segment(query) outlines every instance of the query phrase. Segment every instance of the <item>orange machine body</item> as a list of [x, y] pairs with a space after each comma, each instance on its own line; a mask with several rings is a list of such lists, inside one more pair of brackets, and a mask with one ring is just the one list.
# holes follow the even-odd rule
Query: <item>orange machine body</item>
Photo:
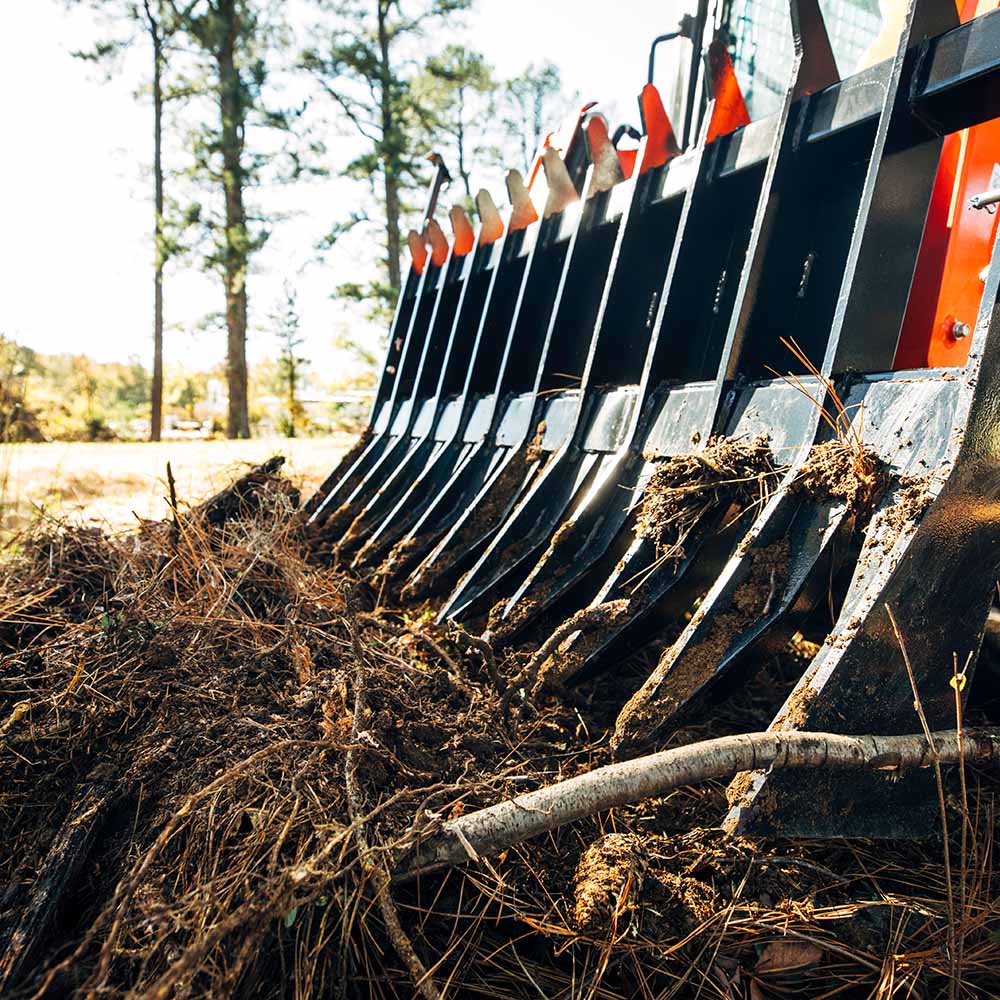
[[[998, 221], [997, 206], [975, 209], [969, 199], [1000, 185], [1000, 118], [954, 133], [945, 139], [894, 364], [894, 369], [961, 366], [966, 363], [971, 342], [971, 328], [977, 318], [983, 287], [980, 275], [988, 264]], [[963, 22], [998, 6], [997, 0], [967, 0], [959, 6]]]

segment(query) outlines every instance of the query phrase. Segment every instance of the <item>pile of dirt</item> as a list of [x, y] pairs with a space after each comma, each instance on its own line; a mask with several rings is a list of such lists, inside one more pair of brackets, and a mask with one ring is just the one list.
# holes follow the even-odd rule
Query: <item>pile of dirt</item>
[[[733, 996], [745, 996], [754, 983], [807, 996], [837, 988], [890, 995], [900, 982], [933, 996], [951, 970], [946, 944], [949, 899], [937, 844], [840, 845], [732, 840], [709, 828], [725, 811], [724, 787], [718, 782], [594, 816], [493, 858], [389, 886], [389, 859], [448, 818], [609, 762], [611, 728], [624, 698], [650, 665], [630, 662], [571, 691], [539, 691], [525, 711], [507, 714], [504, 700], [529, 658], [521, 649], [500, 657], [480, 639], [430, 625], [418, 605], [386, 610], [368, 585], [314, 557], [301, 522], [297, 492], [272, 462], [215, 497], [125, 536], [50, 525], [20, 540], [21, 551], [0, 569], [0, 995], [57, 997], [412, 997], [418, 987], [425, 996], [662, 996], [681, 982], [715, 996], [723, 974]], [[1000, 906], [990, 824], [978, 819], [968, 845], [965, 984], [980, 995], [997, 995], [1000, 945], [993, 934]], [[686, 741], [760, 728], [776, 711], [798, 671], [775, 666], [674, 739]], [[764, 955], [791, 936], [814, 943], [810, 965], [790, 973]], [[995, 788], [969, 773], [976, 817], [993, 816]]]
[[648, 538], [654, 543], [659, 557], [680, 559], [684, 556], [683, 542], [699, 519], [712, 510], [734, 506], [740, 511], [765, 503], [781, 471], [775, 463], [768, 438], [761, 436], [752, 441], [723, 437], [713, 437], [702, 451], [671, 457], [662, 461], [646, 487], [636, 515], [635, 530], [637, 537]]
[[867, 521], [888, 485], [889, 475], [885, 465], [877, 455], [852, 441], [832, 439], [812, 447], [806, 461], [798, 472], [791, 486], [792, 491], [821, 502], [836, 502], [845, 504], [850, 514], [855, 515], [859, 521]]

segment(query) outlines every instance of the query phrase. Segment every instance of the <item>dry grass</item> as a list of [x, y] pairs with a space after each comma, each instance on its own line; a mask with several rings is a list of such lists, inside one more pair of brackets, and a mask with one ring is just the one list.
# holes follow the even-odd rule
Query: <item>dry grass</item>
[[[574, 823], [493, 859], [384, 890], [383, 859], [450, 816], [608, 761], [608, 733], [623, 700], [651, 668], [637, 658], [568, 692], [552, 692], [503, 726], [500, 693], [527, 665], [527, 652], [509, 651], [495, 662], [464, 635], [424, 624], [417, 608], [379, 613], [365, 585], [312, 559], [294, 517], [295, 493], [279, 478], [268, 478], [224, 524], [196, 512], [113, 537], [40, 523], [0, 574], [0, 974], [3, 995], [63, 997], [413, 997], [413, 969], [422, 967], [444, 997], [729, 997], [935, 997], [943, 994], [961, 948], [962, 997], [992, 997], [1000, 992], [1000, 889], [993, 859], [997, 784], [969, 769], [967, 811], [947, 791], [955, 856], [968, 858], [948, 884], [940, 840], [875, 844], [728, 840], [710, 827], [725, 811], [724, 787], [715, 782]], [[671, 735], [674, 744], [757, 728], [774, 713], [802, 668], [775, 661], [700, 724]], [[959, 900], [954, 926], [949, 919], [949, 896]]]
[[243, 463], [258, 464], [277, 452], [287, 457], [289, 474], [301, 484], [304, 493], [311, 492], [332, 469], [354, 438], [347, 434], [321, 438], [188, 441], [173, 441], [157, 443], [88, 443], [0, 444], [0, 539], [29, 525], [42, 512], [59, 520], [64, 517], [101, 524], [114, 530], [136, 525], [136, 518], [159, 519], [166, 515], [166, 462], [171, 462], [180, 500], [203, 497], [224, 487]]

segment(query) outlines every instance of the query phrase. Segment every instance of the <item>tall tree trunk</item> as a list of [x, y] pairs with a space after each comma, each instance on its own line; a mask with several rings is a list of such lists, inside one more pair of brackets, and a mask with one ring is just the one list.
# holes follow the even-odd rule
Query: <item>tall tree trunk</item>
[[238, 34], [237, 0], [219, 0], [217, 13], [224, 28], [217, 52], [221, 119], [221, 139], [225, 201], [224, 271], [226, 301], [227, 357], [226, 369], [228, 392], [227, 438], [249, 438], [248, 385], [246, 354], [247, 310], [246, 276], [248, 259], [248, 245], [243, 195], [242, 155], [244, 138], [244, 110], [242, 86], [235, 60], [236, 41]]
[[458, 170], [462, 180], [467, 199], [471, 202], [472, 198], [470, 174], [466, 166], [465, 133], [464, 115], [465, 107], [465, 93], [464, 88], [459, 88], [459, 103], [457, 137]]
[[378, 36], [380, 51], [380, 105], [382, 141], [379, 155], [382, 162], [386, 215], [386, 243], [389, 284], [398, 296], [401, 288], [401, 277], [400, 196], [398, 170], [398, 137], [392, 96], [392, 81], [390, 59], [390, 37], [387, 24], [390, 0], [377, 0]]
[[154, 153], [153, 157], [155, 222], [154, 229], [154, 334], [151, 402], [150, 441], [161, 440], [163, 397], [163, 281], [164, 259], [163, 233], [164, 193], [162, 158], [162, 116], [163, 100], [162, 91], [163, 43], [160, 26], [150, 7], [148, 0], [144, 0], [144, 5], [148, 31], [152, 42], [153, 56]]

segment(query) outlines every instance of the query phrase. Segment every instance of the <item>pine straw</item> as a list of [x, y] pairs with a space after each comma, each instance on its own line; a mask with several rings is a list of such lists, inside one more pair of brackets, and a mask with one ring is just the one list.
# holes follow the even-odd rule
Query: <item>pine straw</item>
[[[709, 828], [725, 810], [724, 787], [712, 785], [578, 823], [496, 859], [392, 887], [389, 911], [375, 905], [380, 857], [448, 816], [608, 761], [607, 732], [622, 702], [649, 668], [640, 662], [569, 694], [549, 695], [526, 716], [501, 724], [501, 689], [525, 668], [525, 653], [496, 658], [479, 642], [430, 627], [420, 614], [379, 610], [364, 585], [309, 560], [294, 516], [295, 492], [275, 472], [261, 478], [214, 524], [207, 506], [118, 538], [67, 526], [35, 533], [0, 576], [0, 960], [4, 995], [175, 997], [411, 997], [411, 968], [385, 928], [392, 911], [442, 996], [567, 997], [750, 996], [751, 984], [789, 996], [850, 995], [937, 995], [949, 967], [940, 843], [849, 844], [727, 841]], [[997, 886], [991, 858], [996, 787], [970, 776], [971, 821], [963, 977], [970, 995], [993, 996], [1000, 990]], [[705, 725], [673, 734], [677, 743], [754, 728], [779, 705], [801, 667], [777, 660]], [[614, 858], [599, 839], [612, 831], [629, 837], [624, 873], [604, 864], [606, 882], [578, 927], [578, 865], [585, 852]], [[801, 968], [757, 972], [770, 943], [811, 942], [816, 959]], [[357, 802], [348, 802], [345, 768], [351, 759]]]
[[738, 514], [765, 503], [781, 471], [775, 464], [768, 437], [760, 436], [749, 442], [727, 437], [713, 437], [701, 451], [671, 457], [660, 462], [644, 492], [637, 513], [635, 529], [637, 536], [652, 539], [658, 559], [683, 559], [685, 540], [696, 523], [712, 510], [734, 508]]

